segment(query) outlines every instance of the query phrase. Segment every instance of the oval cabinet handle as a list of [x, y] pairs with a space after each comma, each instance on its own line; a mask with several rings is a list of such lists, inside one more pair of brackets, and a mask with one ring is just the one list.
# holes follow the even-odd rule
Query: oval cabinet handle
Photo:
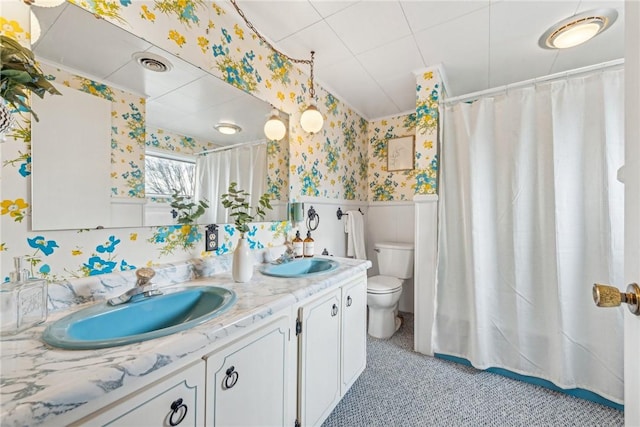
[[239, 378], [239, 375], [234, 366], [231, 366], [231, 367], [227, 369], [225, 378], [223, 380], [223, 389], [230, 389], [235, 386]]
[[335, 304], [333, 304], [331, 312], [331, 316], [333, 317], [337, 315], [338, 313], [338, 306]]
[[172, 426], [176, 426], [180, 424], [185, 418], [188, 411], [187, 406], [183, 403], [183, 399], [181, 398], [175, 400], [171, 405], [171, 413], [169, 417], [169, 424]]
[[349, 307], [352, 305], [353, 301], [350, 295], [347, 298], [346, 306]]

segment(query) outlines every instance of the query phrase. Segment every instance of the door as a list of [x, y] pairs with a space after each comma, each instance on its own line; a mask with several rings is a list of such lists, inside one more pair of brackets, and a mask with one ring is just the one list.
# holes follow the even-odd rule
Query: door
[[299, 338], [299, 396], [298, 400], [299, 408], [299, 420], [303, 426], [313, 426], [320, 425], [341, 398], [340, 375], [340, 369], [341, 336], [340, 332], [341, 306], [341, 290], [337, 289], [329, 294], [301, 307], [299, 311], [299, 318], [302, 322], [302, 332]]
[[351, 284], [347, 285], [342, 289], [342, 387], [341, 394], [344, 395], [363, 371], [366, 365], [366, 327], [367, 309], [366, 300], [367, 296], [366, 287], [366, 278], [362, 278]]
[[[640, 283], [640, 119], [640, 49], [640, 3], [636, 0], [626, 0], [625, 5], [625, 193], [625, 283]], [[625, 309], [624, 322], [624, 347], [625, 421], [626, 426], [640, 426], [640, 365], [638, 361], [640, 357], [640, 316], [635, 316]]]
[[204, 407], [205, 393], [205, 365], [201, 360], [192, 365], [124, 398], [92, 415], [70, 424], [74, 427], [83, 426], [137, 427], [202, 426], [205, 419]]
[[290, 316], [283, 316], [254, 332], [206, 358], [207, 381], [206, 402], [206, 426], [289, 426], [294, 424], [288, 413], [288, 353]]

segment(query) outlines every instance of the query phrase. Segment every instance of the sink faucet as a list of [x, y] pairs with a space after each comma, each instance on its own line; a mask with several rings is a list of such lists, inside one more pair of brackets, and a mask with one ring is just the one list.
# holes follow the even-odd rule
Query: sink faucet
[[285, 263], [291, 261], [295, 259], [295, 254], [292, 243], [288, 241], [285, 241], [284, 244], [286, 245], [286, 249], [284, 253], [276, 260], [272, 263], [276, 264], [280, 264]]
[[134, 297], [141, 295], [144, 297], [148, 297], [162, 295], [162, 292], [155, 285], [150, 282], [151, 278], [155, 276], [155, 271], [150, 268], [141, 268], [135, 271], [137, 278], [135, 287], [116, 297], [108, 299], [108, 304], [113, 306], [123, 304], [129, 302]]

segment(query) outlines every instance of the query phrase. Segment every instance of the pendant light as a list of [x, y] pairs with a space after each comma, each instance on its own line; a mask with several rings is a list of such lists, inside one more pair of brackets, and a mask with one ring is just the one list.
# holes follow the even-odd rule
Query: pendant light
[[37, 42], [40, 37], [41, 33], [41, 27], [39, 21], [37, 17], [33, 12], [34, 11], [30, 11], [30, 25], [31, 29], [30, 34], [30, 43], [33, 44]]
[[315, 96], [314, 81], [314, 58], [315, 52], [311, 50], [311, 60], [293, 58], [283, 53], [277, 49], [259, 33], [252, 23], [247, 19], [244, 13], [239, 7], [236, 0], [230, 0], [237, 12], [241, 17], [249, 28], [254, 32], [261, 42], [265, 44], [279, 55], [294, 63], [302, 64], [306, 64], [310, 66], [310, 87], [309, 92], [311, 100], [308, 106], [303, 112], [300, 119], [300, 123], [303, 130], [313, 134], [319, 132], [322, 128], [324, 121], [322, 114], [317, 108], [314, 103]]
[[300, 122], [302, 128], [307, 132], [314, 134], [321, 130], [324, 122], [323, 117], [314, 104], [313, 101], [315, 97], [315, 93], [313, 79], [314, 77], [313, 72], [314, 58], [315, 52], [311, 50], [310, 73], [310, 88], [309, 92], [311, 100], [310, 104], [301, 115]]
[[269, 118], [264, 126], [264, 131], [265, 135], [269, 140], [278, 141], [282, 139], [286, 134], [286, 127], [280, 117], [278, 110], [274, 108], [271, 112]]
[[66, 0], [23, 0], [24, 2], [25, 3], [31, 6], [50, 8], [59, 6], [66, 2]]
[[[30, 34], [30, 43], [33, 44], [37, 42], [41, 34], [41, 27], [38, 19], [31, 9], [30, 12], [30, 25], [31, 29]], [[39, 7], [50, 8], [59, 6], [67, 0], [23, 0], [23, 2], [29, 6], [35, 6]]]

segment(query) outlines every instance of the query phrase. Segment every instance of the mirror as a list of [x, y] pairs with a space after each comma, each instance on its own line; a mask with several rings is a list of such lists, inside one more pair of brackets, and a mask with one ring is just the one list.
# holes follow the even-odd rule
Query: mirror
[[[33, 8], [42, 28], [41, 38], [33, 45], [33, 51], [46, 74], [53, 75], [56, 87], [63, 85], [111, 100], [112, 106], [110, 121], [111, 135], [105, 143], [111, 147], [110, 158], [101, 160], [103, 164], [110, 164], [110, 185], [104, 189], [104, 175], [91, 191], [109, 196], [109, 207], [96, 210], [107, 211], [105, 218], [78, 222], [68, 218], [33, 224], [33, 230], [83, 228], [136, 227], [146, 225], [166, 225], [173, 222], [167, 200], [160, 197], [144, 197], [144, 162], [146, 151], [153, 155], [196, 162], [198, 152], [235, 150], [236, 145], [278, 144], [277, 150], [269, 149], [265, 151], [288, 157], [288, 136], [279, 142], [265, 141], [263, 126], [272, 109], [269, 104], [234, 87], [201, 69], [94, 15], [70, 2], [54, 8]], [[38, 196], [57, 184], [53, 183], [62, 168], [74, 169], [79, 160], [70, 161], [69, 150], [57, 146], [70, 138], [61, 137], [55, 142], [56, 150], [51, 150], [37, 158], [40, 145], [47, 144], [48, 130], [34, 130], [34, 134], [46, 135], [33, 140], [32, 167], [33, 212], [34, 218], [50, 216], [59, 206], [49, 207]], [[260, 179], [264, 181], [263, 188], [277, 195], [273, 209], [265, 220], [285, 220], [289, 184], [285, 181], [288, 165], [267, 156], [266, 163], [280, 164], [279, 177], [266, 176], [272, 173], [266, 165]], [[74, 210], [77, 218], [91, 218], [84, 210], [88, 204], [82, 200], [88, 186], [84, 186], [84, 193], [75, 194], [70, 189], [68, 200], [79, 202], [73, 206], [65, 205], [65, 211]], [[213, 127], [223, 121], [240, 126], [242, 132], [232, 135], [221, 134]], [[168, 72], [158, 72], [143, 68], [140, 64], [145, 63], [154, 69], [159, 69], [158, 56], [168, 60]], [[207, 223], [229, 222], [224, 218], [205, 215]], [[49, 99], [37, 108], [60, 108]], [[78, 120], [79, 113], [65, 110], [72, 120]], [[65, 127], [76, 133], [80, 132], [73, 123]], [[71, 179], [79, 181], [90, 180], [73, 174]], [[277, 191], [273, 191], [274, 181], [279, 181]], [[36, 110], [41, 117], [47, 113]], [[41, 124], [33, 121], [34, 129]], [[146, 150], [141, 148], [144, 137]], [[40, 167], [45, 162], [49, 168]]]

